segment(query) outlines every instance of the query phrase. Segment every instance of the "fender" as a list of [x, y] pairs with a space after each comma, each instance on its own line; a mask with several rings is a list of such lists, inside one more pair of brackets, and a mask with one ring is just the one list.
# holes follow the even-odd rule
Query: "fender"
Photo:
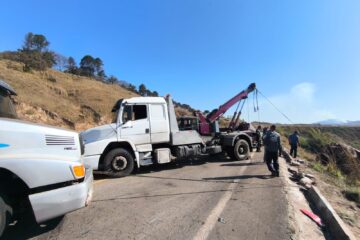
[[247, 134], [243, 132], [238, 133], [235, 132], [222, 136], [223, 146], [226, 146], [231, 147], [235, 145], [235, 143], [236, 139], [241, 138], [242, 138], [248, 141], [250, 149], [252, 145], [251, 137]]
[[102, 149], [104, 149], [102, 153], [100, 154], [103, 154], [107, 149], [110, 144], [120, 144], [125, 143], [129, 145], [130, 146], [133, 153], [135, 157], [135, 159], [134, 159], [138, 167], [140, 167], [139, 155], [139, 151], [138, 153], [136, 146], [130, 141], [126, 139], [121, 139], [121, 138], [115, 141], [110, 142]]
[[113, 137], [100, 140], [88, 143], [85, 146], [85, 150], [84, 159], [85, 163], [89, 164], [94, 170], [98, 170], [101, 157], [108, 149], [110, 145], [114, 144], [118, 144], [125, 143], [130, 146], [134, 154], [136, 163], [139, 168], [139, 154], [137, 150], [135, 145], [131, 142], [125, 139], [117, 139], [116, 135], [113, 136]]

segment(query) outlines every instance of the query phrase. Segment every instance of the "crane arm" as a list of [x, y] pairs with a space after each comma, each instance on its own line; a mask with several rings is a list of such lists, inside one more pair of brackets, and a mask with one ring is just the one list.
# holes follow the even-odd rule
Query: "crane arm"
[[249, 93], [250, 93], [256, 89], [256, 85], [257, 84], [253, 83], [249, 85], [248, 88], [244, 90], [226, 102], [226, 103], [222, 105], [217, 109], [213, 111], [206, 117], [209, 123], [211, 123], [215, 121], [221, 116], [229, 109], [235, 104], [243, 99], [246, 99]]

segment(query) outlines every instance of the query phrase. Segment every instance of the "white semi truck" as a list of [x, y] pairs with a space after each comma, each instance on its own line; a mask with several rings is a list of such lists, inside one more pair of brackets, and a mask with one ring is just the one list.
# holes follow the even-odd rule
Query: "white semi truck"
[[85, 167], [82, 157], [84, 147], [78, 133], [62, 129], [20, 121], [16, 119], [16, 113], [11, 99], [11, 95], [16, 95], [15, 91], [7, 84], [0, 80], [0, 237], [10, 222], [30, 213], [38, 223], [54, 218], [87, 205], [91, 199], [93, 178], [91, 168]]
[[[164, 97], [137, 97], [126, 99], [120, 99], [113, 108], [114, 116], [113, 123], [86, 130], [80, 134], [85, 142], [85, 148], [84, 161], [88, 164], [96, 171], [105, 173], [114, 177], [120, 177], [128, 175], [133, 171], [134, 167], [139, 167], [154, 164], [162, 164], [181, 159], [185, 159], [206, 154], [213, 154], [225, 152], [235, 159], [240, 160], [249, 158], [249, 153], [252, 149], [255, 143], [250, 131], [244, 131], [222, 132], [215, 130], [212, 135], [204, 136], [200, 135], [197, 130], [188, 130], [180, 131], [178, 125], [172, 100], [170, 96]], [[219, 129], [214, 121], [213, 129]], [[255, 85], [251, 85], [249, 92], [255, 88]], [[246, 95], [248, 92], [244, 92], [241, 98]]]

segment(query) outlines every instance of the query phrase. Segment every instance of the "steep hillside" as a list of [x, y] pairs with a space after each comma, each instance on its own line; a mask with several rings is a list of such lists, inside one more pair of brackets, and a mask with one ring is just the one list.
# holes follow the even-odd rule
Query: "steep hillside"
[[[18, 93], [15, 99], [18, 114], [20, 119], [78, 130], [79, 131], [98, 125], [111, 122], [112, 118], [111, 110], [115, 102], [119, 99], [133, 97], [138, 95], [116, 84], [108, 84], [89, 78], [61, 72], [56, 70], [50, 69], [45, 72], [32, 71], [31, 73], [23, 72], [23, 64], [17, 62], [6, 60], [0, 60], [0, 79], [4, 80], [10, 84]], [[177, 106], [176, 111], [179, 116], [192, 114], [187, 109]]]
[[22, 64], [6, 60], [0, 60], [0, 78], [12, 85], [16, 90], [19, 96], [15, 97], [18, 114], [21, 119], [69, 128], [78, 130], [82, 130], [97, 125], [112, 121], [111, 109], [117, 99], [130, 97], [138, 95], [115, 84], [113, 85], [107, 84], [88, 78], [65, 73], [50, 69], [45, 72], [38, 72], [26, 73], [22, 71]]
[[302, 145], [310, 148], [308, 141], [312, 141], [315, 140], [324, 144], [328, 143], [344, 143], [360, 150], [360, 127], [333, 126], [327, 126], [305, 125], [284, 125], [279, 128], [286, 135], [288, 135], [295, 130], [299, 131], [301, 136], [303, 136], [302, 141]]

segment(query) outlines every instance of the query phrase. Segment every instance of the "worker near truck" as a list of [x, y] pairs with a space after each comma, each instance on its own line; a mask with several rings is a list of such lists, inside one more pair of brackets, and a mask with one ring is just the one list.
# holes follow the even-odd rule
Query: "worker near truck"
[[290, 135], [288, 139], [289, 141], [289, 143], [291, 147], [290, 151], [290, 155], [294, 157], [295, 159], [297, 156], [297, 149], [300, 144], [299, 143], [299, 136], [298, 131], [294, 131], [294, 133]]
[[[265, 138], [267, 131], [268, 133], [268, 127], [264, 127], [263, 130], [262, 137], [262, 141], [264, 145], [264, 136]], [[266, 152], [265, 150], [264, 155], [263, 161], [266, 162]]]
[[267, 166], [272, 176], [279, 176], [279, 169], [278, 158], [280, 154], [281, 156], [282, 147], [281, 145], [280, 134], [275, 131], [277, 126], [273, 125], [272, 125], [269, 130], [263, 138], [265, 150], [265, 158]]
[[261, 142], [262, 136], [261, 129], [262, 129], [260, 125], [259, 125], [256, 130], [256, 136], [257, 148], [257, 152], [261, 152], [261, 144], [262, 140]]

